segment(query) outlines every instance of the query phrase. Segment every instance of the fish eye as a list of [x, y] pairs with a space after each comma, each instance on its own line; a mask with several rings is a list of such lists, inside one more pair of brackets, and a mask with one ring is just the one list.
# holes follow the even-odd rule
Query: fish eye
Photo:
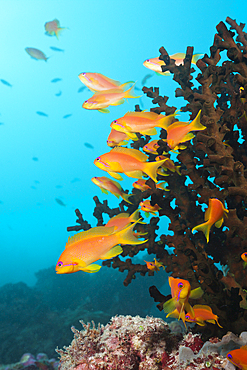
[[60, 260], [57, 264], [58, 267], [62, 267], [63, 266], [63, 262], [61, 261]]
[[99, 161], [100, 161], [100, 157], [97, 157], [96, 160]]
[[87, 100], [84, 102], [87, 103], [89, 101]]
[[232, 355], [230, 354], [229, 354], [226, 356], [230, 359], [232, 359]]
[[147, 58], [146, 62], [150, 62], [149, 58], [148, 60]]
[[182, 289], [183, 287], [183, 283], [179, 283], [178, 286], [179, 289]]
[[117, 123], [117, 120], [114, 120], [113, 123]]
[[189, 315], [187, 315], [186, 314], [185, 319], [189, 319]]
[[244, 256], [247, 257], [247, 253], [244, 253]]

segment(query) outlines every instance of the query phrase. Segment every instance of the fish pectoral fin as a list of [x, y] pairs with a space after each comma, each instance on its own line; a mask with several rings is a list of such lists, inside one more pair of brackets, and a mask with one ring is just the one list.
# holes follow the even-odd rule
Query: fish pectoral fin
[[204, 293], [204, 291], [200, 288], [202, 287], [198, 287], [198, 288], [192, 290], [190, 294], [189, 298], [196, 299], [201, 298]]
[[81, 270], [85, 272], [92, 273], [98, 272], [100, 270], [101, 266], [96, 264], [91, 264], [89, 265], [84, 267], [78, 268]]
[[214, 321], [216, 320], [211, 319], [207, 320], [206, 321], [213, 324], [217, 323]]
[[107, 171], [109, 174], [110, 175], [114, 178], [119, 180], [123, 180], [122, 176], [115, 172], [109, 171]]
[[100, 257], [101, 260], [110, 259], [122, 253], [123, 251], [122, 247], [119, 245], [116, 246], [112, 248], [106, 253]]
[[169, 314], [170, 313], [176, 309], [176, 302], [175, 298], [172, 298], [170, 299], [163, 304], [163, 308], [164, 312]]
[[215, 223], [215, 225], [218, 229], [219, 228], [222, 226], [224, 219], [223, 217]]
[[142, 130], [139, 132], [143, 135], [151, 135], [149, 136], [155, 135], [157, 134], [157, 130], [155, 128], [151, 128], [146, 130]]
[[116, 102], [111, 104], [113, 106], [115, 106], [123, 104], [125, 101], [124, 99], [121, 99], [117, 101]]
[[143, 172], [140, 170], [133, 170], [135, 171], [131, 171], [125, 172], [126, 175], [133, 178], [142, 179], [143, 175]]
[[[206, 324], [204, 323], [206, 322], [201, 319], [198, 319], [197, 317], [196, 322], [197, 324], [201, 326], [205, 326]], [[208, 320], [207, 319], [207, 321], [208, 321]]]
[[148, 212], [144, 212], [145, 215], [148, 219], [150, 215], [150, 213]]
[[187, 133], [180, 141], [182, 143], [188, 141], [189, 141], [195, 137], [195, 135], [191, 132]]
[[108, 191], [106, 189], [102, 188], [101, 189], [102, 193], [107, 194], [108, 194]]
[[110, 110], [105, 108], [101, 108], [97, 110], [100, 112], [103, 113], [110, 113]]

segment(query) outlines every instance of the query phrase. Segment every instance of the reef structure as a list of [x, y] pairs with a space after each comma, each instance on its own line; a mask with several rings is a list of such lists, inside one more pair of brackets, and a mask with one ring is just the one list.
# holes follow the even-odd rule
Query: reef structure
[[[103, 265], [119, 269], [120, 272], [128, 271], [123, 284], [128, 285], [137, 273], [153, 275], [153, 271], [148, 270], [146, 264], [134, 263], [130, 259], [144, 249], [149, 254], [155, 255], [156, 259], [165, 266], [166, 272], [175, 277], [189, 280], [193, 289], [200, 286], [205, 293], [198, 304], [208, 304], [219, 318], [224, 329], [211, 325], [199, 329], [203, 331], [204, 339], [213, 336], [221, 336], [229, 331], [239, 334], [247, 325], [247, 274], [240, 256], [247, 250], [247, 146], [246, 141], [247, 123], [247, 34], [243, 30], [245, 25], [227, 17], [226, 23], [221, 22], [216, 26], [217, 32], [210, 50], [210, 55], [205, 54], [196, 64], [200, 71], [196, 79], [199, 86], [195, 87], [193, 83], [193, 74], [196, 70], [191, 67], [193, 48], [188, 46], [183, 64], [178, 66], [163, 47], [160, 48], [160, 58], [166, 65], [162, 67], [163, 72], [170, 71], [174, 80], [181, 86], [176, 89], [175, 96], [183, 98], [188, 103], [179, 109], [183, 112], [189, 112], [192, 121], [201, 109], [201, 124], [207, 126], [205, 130], [197, 133], [193, 139], [186, 143], [187, 148], [178, 153], [175, 165], [180, 166], [181, 175], [177, 172], [172, 172], [164, 179], [168, 182], [169, 193], [157, 188], [150, 178], [146, 183], [151, 188], [143, 192], [133, 187], [132, 205], [122, 201], [117, 209], [111, 210], [106, 200], [101, 204], [98, 198], [94, 197], [96, 205], [94, 213], [99, 225], [103, 225], [103, 212], [111, 217], [123, 211], [133, 213], [143, 199], [151, 198], [151, 205], [159, 205], [159, 217], [152, 217], [148, 225], [138, 225], [138, 231], [147, 233], [148, 242], [138, 246], [124, 246], [122, 255], [131, 257], [123, 261], [118, 257], [103, 262]], [[204, 213], [202, 206], [208, 203], [210, 198], [218, 198], [229, 211], [222, 227], [212, 229], [208, 244], [202, 232], [192, 233], [192, 229], [197, 225], [204, 222]], [[154, 105], [151, 112], [173, 114], [177, 108], [167, 104], [169, 97], [160, 95], [158, 87], [143, 87], [143, 92], [151, 99]], [[165, 215], [170, 219], [169, 230], [175, 235], [157, 235], [159, 220]], [[158, 304], [158, 308], [162, 310], [163, 303], [171, 297], [162, 295], [155, 287], [150, 287], [150, 294]], [[161, 128], [158, 154], [170, 152], [169, 146], [162, 140], [166, 138], [166, 130]], [[131, 144], [131, 148], [140, 149], [149, 142], [150, 137], [137, 135], [139, 139]], [[85, 222], [77, 209], [78, 224], [68, 230], [79, 230], [84, 228]], [[222, 52], [226, 52], [226, 59], [220, 64]], [[173, 248], [172, 255], [166, 250], [167, 246]], [[221, 263], [222, 269], [217, 268], [214, 263]], [[149, 154], [149, 160], [154, 160], [153, 154]], [[140, 111], [140, 107], [136, 105], [136, 111]], [[159, 174], [158, 180], [164, 180]]]

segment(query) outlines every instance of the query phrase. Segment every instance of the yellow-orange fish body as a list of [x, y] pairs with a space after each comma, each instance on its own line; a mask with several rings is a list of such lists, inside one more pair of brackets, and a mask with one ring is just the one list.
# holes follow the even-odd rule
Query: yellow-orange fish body
[[158, 154], [157, 149], [159, 148], [158, 141], [160, 140], [153, 140], [147, 143], [147, 144], [143, 146], [143, 151], [147, 153], [154, 154]]
[[236, 349], [231, 351], [227, 353], [226, 358], [232, 363], [240, 369], [245, 370], [247, 370], [247, 345], [243, 346], [239, 349]]
[[27, 47], [26, 49], [25, 47], [25, 50], [31, 57], [32, 58], [36, 60], [42, 60], [47, 61], [48, 59], [44, 53], [40, 50], [35, 48], [31, 48]]
[[156, 271], [156, 272], [160, 271], [160, 269], [162, 266], [164, 270], [165, 268], [162, 263], [158, 262], [154, 257], [154, 262], [145, 261], [144, 259], [144, 262], [146, 262], [147, 268], [152, 271]]
[[127, 176], [139, 179], [145, 174], [149, 176], [157, 183], [156, 174], [157, 170], [164, 162], [164, 160], [155, 162], [147, 162], [148, 156], [138, 150], [120, 147], [114, 147], [110, 152], [106, 153], [95, 159], [94, 164], [101, 169], [108, 172], [111, 176], [117, 179], [122, 180], [120, 173], [125, 173]]
[[199, 112], [195, 118], [191, 123], [181, 122], [176, 122], [167, 127], [167, 138], [166, 140], [169, 147], [174, 150], [181, 149], [185, 149], [185, 146], [181, 146], [180, 144], [190, 140], [194, 138], [196, 136], [190, 131], [195, 131], [204, 130], [207, 128], [201, 124], [200, 121], [201, 111], [199, 111]]
[[153, 206], [151, 205], [150, 200], [145, 200], [141, 202], [140, 203], [139, 205], [141, 210], [145, 212], [146, 217], [149, 217], [149, 214], [156, 215], [161, 208], [162, 207], [158, 207], [160, 206], [156, 204]]
[[110, 259], [122, 253], [122, 249], [119, 244], [127, 244], [134, 245], [143, 243], [146, 241], [138, 241], [133, 234], [133, 229], [137, 222], [136, 222], [121, 230], [114, 230], [114, 227], [96, 227], [79, 233], [70, 238], [56, 265], [56, 271], [58, 274], [69, 273], [73, 273], [80, 270], [87, 272], [96, 272], [102, 267], [92, 263], [98, 260]]
[[118, 119], [113, 121], [110, 126], [116, 130], [121, 132], [125, 132], [131, 139], [135, 139], [137, 131], [143, 135], [148, 135], [152, 136], [157, 134], [157, 130], [154, 128], [157, 127], [167, 129], [173, 120], [176, 115], [176, 113], [166, 116], [152, 112], [147, 112], [144, 111], [140, 112], [128, 112], [122, 117]]
[[215, 224], [216, 227], [219, 228], [221, 227], [225, 217], [229, 211], [225, 208], [221, 201], [216, 198], [210, 198], [209, 200], [209, 204], [208, 208], [205, 213], [205, 220], [206, 222], [197, 226], [192, 229], [192, 233], [197, 230], [198, 231], [203, 231], [207, 240], [207, 244], [209, 241], [209, 235], [211, 227]]
[[126, 145], [130, 139], [126, 134], [126, 133], [121, 132], [113, 129], [111, 129], [111, 131], [107, 139], [107, 144], [109, 147], [120, 146]]
[[91, 179], [93, 183], [100, 187], [103, 193], [108, 194], [108, 191], [114, 195], [118, 198], [121, 197], [127, 202], [131, 204], [133, 204], [129, 201], [129, 197], [133, 196], [131, 195], [133, 194], [128, 194], [124, 193], [122, 188], [121, 185], [117, 182], [106, 177], [102, 176], [103, 177], [94, 177]]
[[165, 161], [163, 165], [162, 164], [162, 168], [166, 170], [168, 169], [172, 172], [177, 172], [180, 176], [181, 174], [179, 170], [181, 166], [176, 166], [173, 161], [169, 158], [168, 158], [163, 155], [160, 155], [156, 157], [155, 160], [160, 161], [160, 160], [165, 159]]
[[148, 180], [140, 179], [136, 181], [132, 184], [134, 188], [138, 189], [142, 191], [145, 191], [152, 188], [146, 184], [146, 181]]
[[124, 212], [110, 218], [108, 222], [106, 223], [105, 227], [114, 227], [114, 231], [119, 230], [121, 230], [128, 226], [129, 224], [134, 223], [139, 223], [143, 224], [145, 222], [140, 221], [139, 213], [139, 209], [138, 209], [131, 214]]
[[127, 84], [132, 83], [132, 81], [121, 84], [121, 82], [109, 78], [100, 73], [84, 72], [78, 75], [79, 78], [84, 85], [88, 87], [91, 91], [95, 92], [98, 91], [98, 92], [107, 90], [118, 89], [123, 90], [126, 86]]
[[218, 319], [219, 318], [217, 315], [213, 314], [211, 307], [210, 307], [206, 305], [194, 305], [193, 308], [194, 313], [194, 317], [190, 314], [192, 313], [187, 313], [185, 316], [185, 320], [189, 322], [194, 322], [201, 326], [203, 326], [205, 325], [205, 321], [213, 324], [217, 323], [218, 326], [222, 328], [223, 327], [219, 324]]
[[106, 90], [102, 92], [97, 92], [90, 98], [83, 103], [82, 107], [86, 109], [93, 110], [97, 110], [103, 113], [109, 113], [109, 109], [105, 109], [111, 105], [116, 106], [124, 103], [126, 98], [137, 98], [141, 96], [135, 96], [130, 92], [134, 89], [134, 85], [129, 89], [125, 91], [121, 89], [114, 89]]
[[44, 26], [46, 31], [45, 34], [49, 36], [56, 36], [58, 40], [59, 34], [60, 34], [62, 30], [67, 29], [64, 27], [60, 27], [60, 22], [56, 19], [55, 19], [52, 21], [46, 22]]

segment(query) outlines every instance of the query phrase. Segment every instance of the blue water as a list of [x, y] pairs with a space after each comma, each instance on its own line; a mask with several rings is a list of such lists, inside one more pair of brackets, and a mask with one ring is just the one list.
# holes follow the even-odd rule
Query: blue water
[[[0, 164], [1, 168], [0, 189], [0, 232], [1, 238], [0, 285], [22, 281], [32, 286], [35, 282], [35, 272], [56, 264], [68, 238], [67, 226], [75, 225], [75, 209], [79, 208], [86, 220], [96, 227], [96, 219], [92, 216], [94, 205], [93, 196], [97, 195], [101, 201], [108, 199], [110, 207], [115, 207], [118, 203], [113, 195], [106, 196], [90, 181], [93, 176], [106, 175], [93, 164], [94, 158], [110, 150], [105, 141], [110, 131], [110, 123], [140, 103], [139, 99], [131, 99], [122, 105], [110, 108], [110, 114], [103, 114], [96, 111], [88, 111], [82, 108], [82, 103], [93, 94], [86, 89], [78, 94], [78, 89], [83, 86], [78, 77], [80, 72], [98, 72], [123, 83], [130, 80], [137, 81], [136, 87], [142, 88], [141, 81], [150, 71], [141, 64], [148, 58], [159, 56], [159, 47], [164, 46], [169, 53], [186, 52], [186, 46], [194, 46], [195, 53], [208, 53], [215, 33], [215, 26], [229, 16], [239, 22], [246, 22], [247, 6], [243, 1], [172, 1], [161, 0], [123, 1], [97, 0], [83, 1], [59, 1], [1, 0], [0, 25], [1, 43], [0, 78], [13, 86], [0, 82]], [[160, 87], [160, 92], [170, 97], [168, 104], [179, 107], [181, 102], [173, 96], [176, 86], [171, 77], [162, 77], [154, 74], [145, 85]], [[67, 27], [59, 38], [45, 36], [44, 23], [58, 18], [62, 27]], [[25, 51], [26, 46], [41, 49], [49, 58], [47, 62], [33, 60]], [[141, 103], [147, 111], [151, 106], [151, 101], [144, 94]], [[125, 177], [122, 186], [129, 189], [133, 181]], [[166, 221], [161, 221], [161, 232], [167, 228]], [[59, 48], [65, 51], [54, 51], [51, 47]], [[58, 204], [56, 197], [65, 205]], [[58, 78], [62, 80], [55, 82], [50, 81]], [[88, 142], [93, 148], [83, 145]], [[46, 113], [40, 116], [36, 111]]]

